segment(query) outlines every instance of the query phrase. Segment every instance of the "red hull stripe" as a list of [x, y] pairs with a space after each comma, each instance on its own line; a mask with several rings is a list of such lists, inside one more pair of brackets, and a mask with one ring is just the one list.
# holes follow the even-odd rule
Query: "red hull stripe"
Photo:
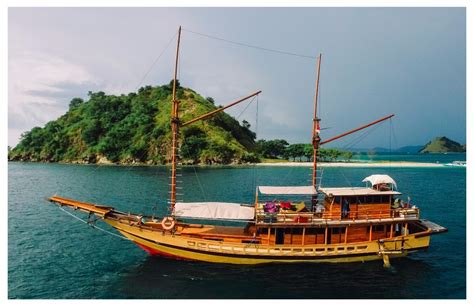
[[179, 260], [192, 260], [187, 258], [181, 257], [154, 249], [134, 241], [134, 243], [147, 252], [151, 255], [154, 256], [159, 256], [163, 257], [168, 258]]

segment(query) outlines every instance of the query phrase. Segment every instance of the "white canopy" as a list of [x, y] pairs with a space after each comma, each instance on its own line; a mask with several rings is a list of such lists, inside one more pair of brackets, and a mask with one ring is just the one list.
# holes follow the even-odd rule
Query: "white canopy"
[[253, 206], [243, 205], [236, 203], [210, 202], [197, 202], [181, 203], [179, 202], [175, 204], [175, 216], [180, 217], [212, 219], [222, 219], [245, 220], [249, 220], [254, 219], [255, 214], [255, 210]]
[[372, 186], [376, 185], [377, 184], [392, 184], [396, 189], [397, 187], [397, 185], [394, 179], [387, 175], [377, 174], [369, 176], [362, 180], [362, 182], [370, 182]]
[[316, 189], [312, 186], [258, 186], [260, 193], [270, 195], [316, 195], [317, 193]]
[[320, 188], [320, 191], [325, 194], [329, 196], [329, 195], [334, 196], [353, 196], [374, 195], [399, 195], [402, 193], [395, 191], [378, 191], [371, 188], [359, 187], [341, 187], [339, 188]]

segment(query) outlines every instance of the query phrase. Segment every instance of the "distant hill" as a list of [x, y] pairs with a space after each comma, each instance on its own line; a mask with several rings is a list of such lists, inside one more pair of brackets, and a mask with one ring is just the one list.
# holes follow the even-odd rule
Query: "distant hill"
[[444, 137], [438, 137], [434, 139], [424, 146], [419, 152], [422, 153], [435, 153], [456, 152], [465, 152], [466, 150], [466, 145], [462, 145], [459, 143], [449, 139], [449, 138], [442, 136]]
[[383, 147], [365, 148], [356, 148], [344, 149], [346, 150], [350, 150], [353, 152], [365, 152], [386, 153], [417, 153], [425, 146], [421, 145], [414, 145], [412, 146], [406, 146], [398, 148], [391, 148], [393, 149]]
[[[37, 127], [22, 134], [20, 143], [9, 151], [8, 160], [27, 161], [86, 163], [108, 163], [131, 164], [135, 163], [164, 164], [170, 161], [169, 153], [171, 140], [170, 118], [172, 86], [169, 84], [155, 87], [149, 86], [140, 88], [137, 93], [117, 96], [107, 95], [103, 92], [89, 93], [89, 98], [86, 102], [79, 98], [72, 99], [68, 111], [57, 119], [49, 122], [43, 128]], [[198, 163], [211, 164], [217, 163], [221, 164], [247, 162], [253, 162], [257, 159], [254, 152], [256, 134], [249, 130], [250, 126], [246, 121], [242, 125], [228, 114], [222, 112], [209, 119], [197, 122], [182, 129], [180, 135], [180, 151], [181, 161], [190, 164]], [[212, 98], [206, 99], [191, 89], [178, 87], [177, 96], [180, 101], [180, 114], [183, 122], [216, 109]]]

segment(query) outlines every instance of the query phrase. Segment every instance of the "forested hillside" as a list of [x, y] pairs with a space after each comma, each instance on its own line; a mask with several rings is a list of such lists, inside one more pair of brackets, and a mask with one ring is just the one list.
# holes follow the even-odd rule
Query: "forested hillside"
[[[36, 127], [22, 135], [20, 142], [16, 147], [9, 151], [9, 160], [55, 162], [92, 163], [128, 163], [165, 164], [170, 160], [169, 153], [171, 136], [170, 125], [171, 95], [172, 88], [169, 84], [156, 87], [147, 86], [139, 89], [137, 93], [117, 96], [107, 95], [103, 92], [90, 92], [86, 101], [79, 98], [71, 99], [68, 112], [57, 119], [48, 123], [42, 128]], [[203, 164], [253, 162], [257, 160], [256, 154], [252, 153], [255, 148], [255, 135], [250, 129], [250, 125], [244, 121], [243, 125], [227, 114], [222, 112], [209, 119], [197, 122], [181, 130], [181, 144], [180, 155], [183, 162], [188, 164], [203, 163]], [[191, 89], [178, 87], [177, 96], [180, 101], [180, 116], [183, 122], [216, 109], [212, 98], [204, 98]]]

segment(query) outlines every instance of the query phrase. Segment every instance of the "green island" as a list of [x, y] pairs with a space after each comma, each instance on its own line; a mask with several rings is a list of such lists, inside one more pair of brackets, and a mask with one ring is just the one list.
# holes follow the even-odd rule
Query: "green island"
[[466, 152], [466, 146], [465, 144], [463, 145], [444, 136], [442, 137], [438, 137], [434, 139], [424, 146], [419, 152], [422, 153], [438, 153], [459, 152]]
[[[8, 151], [8, 161], [60, 162], [64, 163], [101, 164], [133, 164], [162, 165], [171, 161], [169, 156], [171, 140], [170, 120], [172, 83], [160, 86], [147, 86], [140, 88], [137, 92], [119, 96], [107, 95], [103, 92], [89, 92], [87, 101], [77, 97], [70, 101], [68, 111], [57, 119], [49, 122], [43, 127], [36, 127], [22, 134], [19, 144]], [[256, 140], [256, 135], [247, 121], [240, 122], [228, 114], [221, 112], [210, 118], [185, 127], [181, 130], [179, 154], [182, 164], [230, 164], [257, 163], [268, 159], [277, 160], [309, 161], [312, 157], [313, 149], [311, 144], [290, 144], [284, 140]], [[211, 97], [205, 98], [189, 88], [180, 87], [178, 82], [177, 96], [180, 101], [180, 116], [183, 122], [219, 108]], [[335, 149], [321, 149], [318, 157], [323, 161], [334, 161], [339, 158], [349, 161], [352, 156], [352, 152]]]

